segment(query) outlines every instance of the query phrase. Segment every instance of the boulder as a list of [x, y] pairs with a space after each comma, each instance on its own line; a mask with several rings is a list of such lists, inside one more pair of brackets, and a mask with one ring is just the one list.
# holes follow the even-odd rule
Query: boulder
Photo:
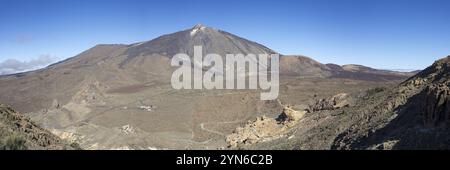
[[299, 119], [303, 118], [306, 113], [306, 111], [297, 111], [291, 108], [291, 106], [286, 106], [283, 108], [283, 112], [280, 115], [278, 119], [283, 122], [296, 121], [301, 120]]
[[351, 104], [351, 97], [349, 94], [345, 93], [340, 93], [338, 94], [333, 96], [329, 98], [316, 100], [315, 103], [310, 106], [309, 111], [314, 112], [314, 111], [327, 110], [333, 110], [341, 108], [350, 106]]

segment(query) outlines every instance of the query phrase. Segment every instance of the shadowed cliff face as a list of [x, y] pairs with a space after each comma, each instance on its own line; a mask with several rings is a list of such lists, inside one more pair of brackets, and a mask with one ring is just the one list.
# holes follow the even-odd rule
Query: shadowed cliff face
[[423, 125], [430, 128], [447, 128], [450, 122], [450, 102], [449, 104], [450, 97], [450, 93], [449, 89], [450, 85], [450, 56], [437, 61], [431, 66], [401, 84], [399, 88], [405, 90], [414, 90], [418, 91], [416, 95], [409, 98], [410, 101], [404, 105], [401, 113], [418, 113]]

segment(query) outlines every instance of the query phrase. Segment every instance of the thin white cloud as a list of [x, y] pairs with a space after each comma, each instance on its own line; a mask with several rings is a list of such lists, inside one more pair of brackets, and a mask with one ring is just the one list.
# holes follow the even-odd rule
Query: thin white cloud
[[17, 73], [34, 70], [37, 69], [42, 68], [50, 64], [55, 61], [56, 57], [47, 54], [45, 55], [41, 55], [38, 57], [29, 61], [21, 61], [14, 59], [8, 59], [2, 62], [0, 62], [0, 75], [11, 74]]
[[33, 40], [31, 36], [23, 35], [18, 35], [20, 36], [16, 36], [13, 41], [16, 43], [20, 44], [24, 44], [32, 42], [32, 40]]

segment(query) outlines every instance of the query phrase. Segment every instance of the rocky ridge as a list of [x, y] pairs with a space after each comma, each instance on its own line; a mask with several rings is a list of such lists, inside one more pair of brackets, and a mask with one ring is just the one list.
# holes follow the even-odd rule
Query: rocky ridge
[[263, 142], [273, 140], [285, 136], [286, 133], [291, 130], [291, 127], [295, 126], [305, 115], [309, 111], [305, 110], [299, 111], [295, 110], [289, 105], [283, 105], [280, 103], [283, 107], [282, 113], [276, 118], [269, 118], [265, 116], [261, 116], [256, 118], [256, 120], [251, 120], [246, 123], [243, 127], [239, 127], [235, 129], [232, 134], [226, 136], [226, 140], [228, 147], [232, 148], [236, 148], [241, 145], [245, 145], [254, 144], [259, 142]]
[[59, 149], [79, 149], [77, 144], [73, 143], [69, 145], [68, 142], [62, 140], [58, 137], [54, 135], [50, 132], [40, 127], [33, 122], [29, 119], [18, 113], [6, 105], [0, 104], [0, 149], [9, 149], [13, 150], [22, 149], [52, 149], [50, 150]]

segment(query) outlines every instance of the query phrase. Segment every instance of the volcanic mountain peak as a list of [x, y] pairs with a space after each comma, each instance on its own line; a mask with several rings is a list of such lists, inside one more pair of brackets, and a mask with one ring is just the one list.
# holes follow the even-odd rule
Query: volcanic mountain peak
[[202, 46], [204, 54], [214, 53], [223, 56], [226, 54], [236, 54], [240, 53], [245, 54], [266, 54], [275, 53], [274, 51], [260, 44], [250, 41], [227, 32], [198, 24], [189, 29], [161, 36], [153, 40], [133, 45], [127, 50], [128, 58], [133, 58], [142, 55], [142, 56], [147, 55], [158, 54], [166, 56], [170, 58], [179, 53], [185, 53], [192, 56], [194, 46]]
[[[257, 43], [237, 36], [227, 32], [200, 24], [198, 24], [188, 29], [161, 36], [152, 40], [126, 45], [98, 45], [76, 56], [51, 65], [46, 70], [60, 67], [67, 76], [70, 72], [66, 69], [72, 69], [71, 72], [78, 72], [73, 76], [83, 78], [84, 74], [77, 73], [89, 68], [96, 71], [103, 70], [120, 68], [125, 76], [132, 72], [136, 73], [138, 79], [143, 80], [142, 75], [149, 75], [158, 74], [158, 77], [170, 76], [171, 73], [170, 60], [175, 54], [184, 53], [193, 56], [194, 50], [194, 46], [202, 46], [202, 55], [210, 54], [214, 53], [224, 57], [227, 54], [273, 54], [277, 52]], [[329, 64], [325, 65], [310, 58], [297, 55], [288, 56], [283, 54], [280, 60], [280, 68], [281, 74], [285, 75], [307, 77], [331, 77], [370, 80], [403, 80], [412, 75], [412, 73], [404, 73], [373, 69], [371, 68], [359, 65], [346, 65], [342, 66]], [[105, 79], [110, 80], [111, 71], [103, 72]]]
[[198, 31], [203, 31], [208, 28], [206, 27], [201, 24], [196, 24], [198, 25], [195, 25], [192, 29], [190, 33], [191, 36], [195, 36]]
[[197, 28], [205, 28], [205, 26], [203, 24], [199, 23], [197, 24], [193, 27], [194, 29]]
[[[179, 53], [185, 53], [193, 57], [194, 46], [202, 46], [203, 56], [213, 53], [223, 56], [227, 54], [267, 54], [276, 52], [262, 45], [223, 31], [198, 24], [188, 29], [159, 37], [153, 40], [127, 45], [98, 45], [78, 55], [37, 71], [22, 74], [0, 77], [0, 101], [4, 101], [13, 106], [20, 112], [25, 113], [56, 134], [64, 136], [71, 140], [78, 141], [83, 148], [114, 148], [130, 145], [128, 141], [139, 141], [134, 144], [139, 149], [156, 146], [175, 148], [184, 148], [195, 143], [196, 147], [203, 147], [203, 143], [197, 142], [208, 139], [211, 124], [202, 122], [218, 122], [239, 120], [256, 113], [269, 112], [278, 108], [270, 103], [260, 103], [251, 91], [239, 92], [174, 90], [169, 84], [175, 67], [171, 67], [170, 58]], [[391, 81], [404, 80], [407, 76], [371, 69], [368, 73], [362, 70], [348, 71], [341, 66], [332, 64], [325, 65], [308, 57], [297, 55], [281, 55], [280, 60], [280, 77], [283, 83], [280, 87], [284, 90], [281, 94], [293, 101], [305, 101], [318, 92], [322, 95], [335, 91], [334, 87], [344, 90], [348, 87], [366, 87], [358, 82], [349, 80]], [[123, 127], [139, 134], [123, 133]], [[201, 129], [189, 129], [186, 125]], [[213, 116], [205, 116], [201, 113], [208, 113]], [[184, 141], [178, 140], [180, 133]], [[176, 142], [165, 140], [173, 138]], [[211, 107], [218, 103], [220, 107]], [[219, 135], [224, 132], [212, 132]], [[210, 146], [217, 145], [212, 141]], [[165, 133], [170, 131], [176, 134]], [[340, 83], [328, 83], [336, 81]], [[223, 128], [219, 126], [213, 128]]]

